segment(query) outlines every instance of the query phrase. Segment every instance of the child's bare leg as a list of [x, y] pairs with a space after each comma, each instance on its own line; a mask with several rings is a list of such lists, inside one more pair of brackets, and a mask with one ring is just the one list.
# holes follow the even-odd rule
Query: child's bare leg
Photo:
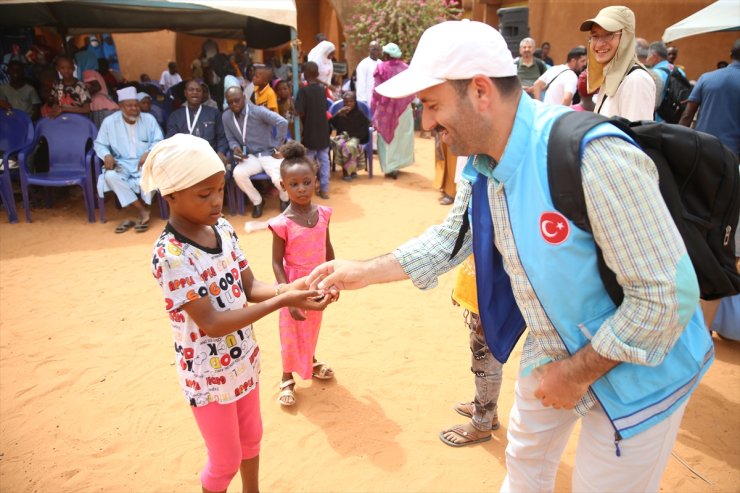
[[259, 493], [259, 455], [254, 458], [243, 460], [240, 466], [240, 470], [242, 482], [242, 493]]

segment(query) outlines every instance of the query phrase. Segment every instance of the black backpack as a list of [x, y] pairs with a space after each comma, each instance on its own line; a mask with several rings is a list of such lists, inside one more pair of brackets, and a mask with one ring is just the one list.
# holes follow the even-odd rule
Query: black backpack
[[687, 101], [692, 91], [692, 87], [690, 83], [677, 67], [673, 67], [672, 70], [665, 68], [658, 68], [667, 74], [667, 78], [664, 87], [664, 95], [656, 111], [659, 116], [668, 123], [678, 123], [679, 120], [686, 107]]
[[[702, 300], [716, 299], [740, 293], [740, 277], [735, 266], [734, 235], [740, 213], [740, 174], [738, 170], [738, 157], [715, 137], [683, 126], [645, 121], [631, 123], [622, 119], [606, 117], [589, 112], [568, 112], [557, 119], [552, 127], [548, 144], [548, 178], [553, 205], [583, 231], [591, 232], [582, 185], [580, 166], [581, 145], [584, 135], [595, 126], [605, 122], [611, 123], [635, 140], [657, 166], [661, 194], [684, 242], [698, 278]], [[620, 305], [623, 299], [623, 293], [614, 273], [605, 264], [602, 253], [597, 244], [598, 265], [602, 281], [615, 304]]]

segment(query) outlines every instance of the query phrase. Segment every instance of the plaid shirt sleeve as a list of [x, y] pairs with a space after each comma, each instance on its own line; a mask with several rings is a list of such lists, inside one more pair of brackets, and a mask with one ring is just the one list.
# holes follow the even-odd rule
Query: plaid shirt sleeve
[[437, 278], [455, 267], [468, 257], [472, 251], [471, 232], [467, 231], [461, 248], [454, 258], [450, 259], [463, 222], [464, 215], [468, 213], [468, 206], [471, 198], [472, 186], [468, 181], [461, 179], [457, 185], [457, 191], [454, 203], [445, 221], [439, 225], [432, 226], [420, 236], [405, 243], [396, 249], [393, 253], [405, 272], [417, 288], [428, 289], [435, 287], [438, 283]]
[[624, 300], [613, 316], [606, 320], [593, 337], [591, 344], [598, 353], [609, 359], [650, 366], [659, 365], [681, 334], [685, 324], [680, 323], [681, 304], [693, 301], [684, 294], [696, 290], [696, 305], [698, 305], [698, 284], [692, 288], [689, 281], [677, 282], [679, 263], [688, 261], [686, 247], [659, 192], [657, 171], [651, 159], [636, 147], [619, 138], [607, 137], [594, 140], [586, 146], [582, 160], [583, 185], [587, 208], [595, 240], [602, 250], [606, 264], [617, 274], [617, 280], [624, 290]]

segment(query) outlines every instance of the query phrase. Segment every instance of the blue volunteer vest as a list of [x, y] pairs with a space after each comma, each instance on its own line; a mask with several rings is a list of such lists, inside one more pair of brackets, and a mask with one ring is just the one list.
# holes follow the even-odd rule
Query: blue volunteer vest
[[[524, 320], [515, 303], [508, 275], [504, 271], [502, 257], [493, 244], [494, 235], [488, 193], [488, 180], [503, 181], [511, 228], [520, 261], [539, 301], [571, 356], [585, 345], [617, 309], [605, 289], [598, 273], [596, 247], [592, 235], [578, 228], [555, 209], [551, 199], [547, 175], [547, 142], [552, 123], [567, 109], [560, 106], [542, 105], [522, 96], [511, 136], [501, 160], [493, 170], [484, 170], [491, 178], [474, 169], [475, 157], [469, 160], [463, 175], [473, 183], [471, 208], [473, 241], [480, 315], [489, 348], [497, 359], [505, 361], [524, 329]], [[698, 283], [688, 255], [684, 255], [677, 267], [675, 277], [680, 324], [685, 326], [681, 336], [659, 365], [652, 367], [622, 362], [590, 386], [615, 429], [615, 440], [631, 437], [668, 417], [689, 397], [713, 359], [714, 349], [698, 303]], [[637, 145], [612, 125], [600, 125], [586, 135], [581, 149], [592, 139], [615, 135]]]

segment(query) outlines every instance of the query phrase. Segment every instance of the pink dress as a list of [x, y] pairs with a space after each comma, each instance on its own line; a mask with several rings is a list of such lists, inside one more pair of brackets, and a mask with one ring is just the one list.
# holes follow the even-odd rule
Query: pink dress
[[[285, 241], [283, 264], [288, 283], [307, 275], [317, 266], [326, 261], [326, 235], [332, 210], [328, 207], [318, 206], [318, 223], [310, 228], [302, 226], [282, 214], [269, 221], [268, 226], [276, 235]], [[282, 308], [279, 314], [279, 324], [283, 371], [296, 373], [303, 379], [311, 379], [313, 371], [313, 358], [317, 343], [323, 311], [305, 311], [306, 321], [295, 321], [291, 316], [288, 308]]]

